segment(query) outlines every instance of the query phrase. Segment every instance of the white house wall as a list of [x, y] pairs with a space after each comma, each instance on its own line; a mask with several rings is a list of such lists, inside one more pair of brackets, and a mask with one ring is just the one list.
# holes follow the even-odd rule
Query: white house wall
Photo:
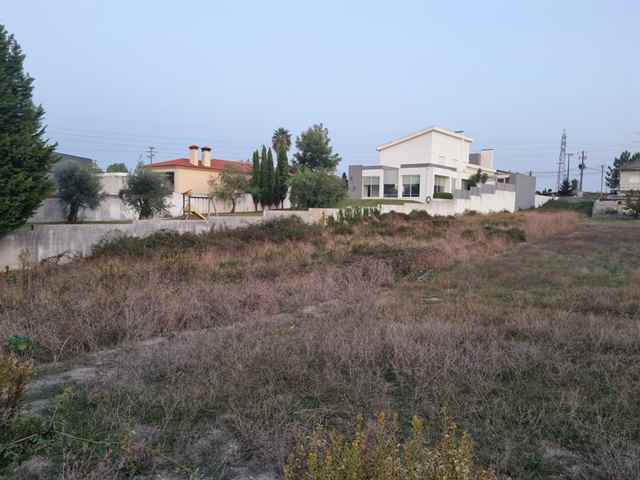
[[427, 163], [431, 162], [432, 146], [431, 134], [426, 134], [395, 145], [392, 147], [379, 151], [379, 165], [390, 166], [398, 168], [403, 164]]
[[634, 170], [629, 170], [620, 172], [620, 190], [640, 190], [640, 171]]

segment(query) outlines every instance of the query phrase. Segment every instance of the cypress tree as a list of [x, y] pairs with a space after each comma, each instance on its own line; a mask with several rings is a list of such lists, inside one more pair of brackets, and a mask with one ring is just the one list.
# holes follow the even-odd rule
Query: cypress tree
[[261, 190], [261, 172], [259, 150], [254, 150], [252, 157], [252, 173], [250, 182], [248, 190], [252, 197], [254, 208], [257, 212], [257, 205], [261, 202], [261, 198], [260, 194]]
[[274, 194], [274, 187], [275, 173], [274, 168], [273, 157], [271, 147], [267, 151], [267, 157], [265, 173], [265, 193], [266, 197], [267, 205], [270, 206], [274, 205], [276, 200]]
[[263, 208], [271, 205], [269, 196], [271, 191], [270, 186], [270, 181], [268, 169], [268, 161], [266, 145], [265, 147], [263, 144], [260, 156], [260, 200]]
[[274, 190], [275, 204], [281, 206], [282, 206], [287, 194], [288, 188], [288, 179], [289, 167], [287, 154], [285, 149], [281, 148], [277, 153], [277, 162], [274, 185]]
[[4, 26], [0, 25], [0, 235], [10, 232], [25, 223], [52, 190], [53, 186], [48, 174], [55, 160], [53, 152], [55, 145], [47, 145], [42, 124], [44, 112], [41, 106], [36, 106], [32, 101], [33, 79], [23, 71], [24, 54], [12, 35], [8, 34]]

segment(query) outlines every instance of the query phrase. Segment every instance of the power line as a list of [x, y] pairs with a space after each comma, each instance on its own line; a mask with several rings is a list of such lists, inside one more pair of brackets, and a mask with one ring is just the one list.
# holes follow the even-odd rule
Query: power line
[[153, 146], [149, 146], [147, 150], [147, 155], [146, 155], [149, 160], [150, 165], [152, 162], [153, 164], [153, 159], [155, 155], [155, 147]]

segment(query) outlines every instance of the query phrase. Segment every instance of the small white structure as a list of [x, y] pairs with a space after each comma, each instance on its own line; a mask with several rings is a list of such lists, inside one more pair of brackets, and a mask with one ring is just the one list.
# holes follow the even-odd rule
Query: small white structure
[[640, 190], [640, 160], [634, 160], [627, 163], [621, 167], [620, 172], [620, 189], [622, 192], [630, 190]]

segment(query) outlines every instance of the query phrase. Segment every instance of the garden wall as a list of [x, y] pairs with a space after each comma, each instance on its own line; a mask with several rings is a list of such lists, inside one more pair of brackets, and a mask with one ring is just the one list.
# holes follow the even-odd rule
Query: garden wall
[[163, 220], [147, 220], [124, 224], [30, 225], [0, 238], [0, 268], [17, 268], [20, 264], [20, 254], [25, 251], [32, 262], [39, 262], [45, 259], [61, 255], [78, 256], [84, 256], [90, 254], [93, 246], [103, 239], [126, 235], [137, 237], [143, 237], [161, 230], [169, 230], [181, 233], [202, 233], [212, 230], [233, 229], [261, 222], [262, 217], [232, 216], [212, 217], [207, 221]]

